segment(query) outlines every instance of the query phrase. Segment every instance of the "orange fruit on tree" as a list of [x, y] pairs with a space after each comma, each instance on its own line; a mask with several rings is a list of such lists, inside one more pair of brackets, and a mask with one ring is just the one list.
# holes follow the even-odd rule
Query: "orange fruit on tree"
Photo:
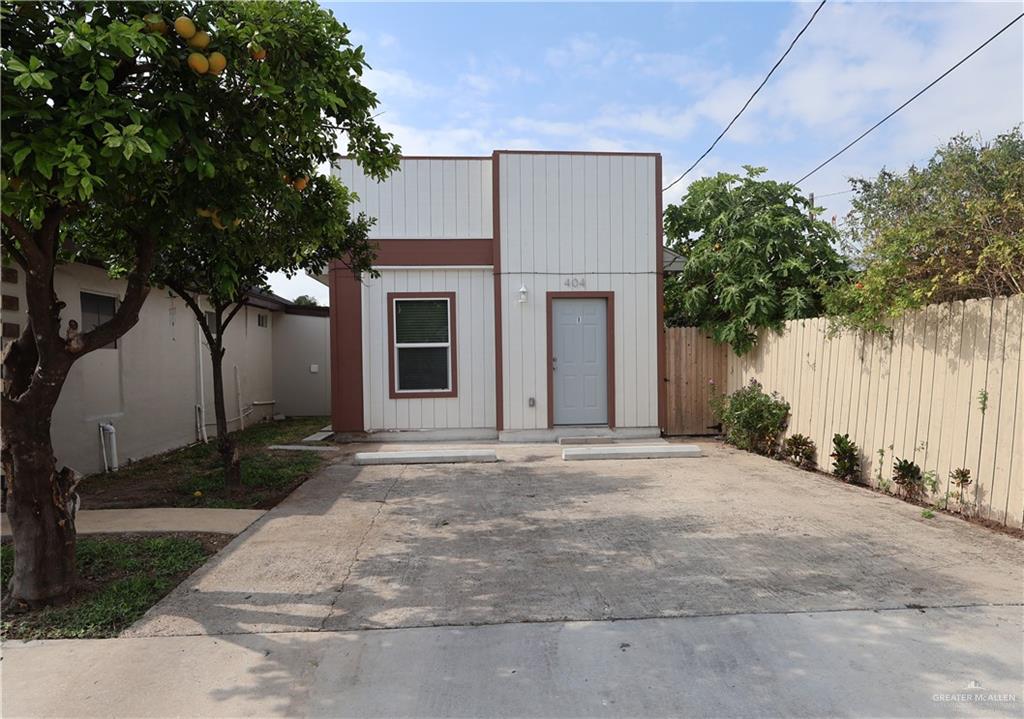
[[188, 46], [198, 49], [204, 49], [210, 44], [210, 35], [204, 31], [197, 31], [192, 37], [188, 39]]
[[188, 64], [191, 69], [198, 74], [206, 74], [209, 70], [209, 62], [205, 56], [198, 52], [189, 53], [188, 60]]
[[197, 216], [205, 218], [211, 217], [213, 213], [210, 209], [206, 208], [197, 208], [195, 212]]
[[222, 53], [214, 51], [210, 54], [208, 59], [209, 65], [209, 72], [214, 75], [218, 75], [225, 69], [227, 62], [226, 58]]
[[254, 60], [261, 61], [265, 60], [267, 56], [267, 52], [264, 48], [256, 46], [250, 46], [250, 55]]
[[197, 31], [195, 24], [191, 19], [185, 16], [181, 16], [176, 19], [174, 23], [174, 27], [177, 33], [183, 38], [187, 40], [193, 37]]
[[213, 210], [211, 217], [211, 221], [214, 227], [219, 230], [225, 230], [226, 226], [221, 221], [219, 217], [219, 211]]
[[298, 178], [291, 184], [295, 189], [301, 192], [308, 186], [309, 178], [305, 176]]

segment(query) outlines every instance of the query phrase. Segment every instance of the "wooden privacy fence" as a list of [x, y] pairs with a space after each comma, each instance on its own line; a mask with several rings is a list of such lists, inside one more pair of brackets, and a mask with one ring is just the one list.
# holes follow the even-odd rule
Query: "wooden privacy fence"
[[791, 414], [787, 434], [804, 433], [817, 443], [817, 468], [830, 472], [833, 434], [848, 434], [860, 448], [864, 478], [873, 485], [891, 481], [894, 458], [912, 459], [926, 472], [935, 472], [939, 483], [935, 498], [942, 502], [951, 490], [950, 473], [961, 466], [972, 471], [969, 492], [979, 516], [1015, 527], [1024, 525], [1024, 364], [1020, 361], [1024, 327], [1024, 295], [933, 305], [892, 321], [890, 334], [845, 332], [830, 338], [826, 318], [787, 322], [783, 334], [763, 333], [755, 350], [742, 358], [712, 343], [692, 329], [668, 330], [669, 430], [688, 434], [696, 424], [709, 424], [705, 397], [690, 378], [707, 375], [719, 382], [713, 370], [723, 362], [713, 356], [717, 348], [726, 364], [725, 391], [731, 392], [753, 379], [791, 403]]
[[728, 348], [706, 337], [698, 328], [688, 327], [666, 328], [666, 366], [668, 386], [667, 395], [667, 434], [678, 435], [716, 434], [717, 430], [713, 427], [717, 422], [710, 410], [709, 402], [713, 389], [724, 390], [727, 373]]

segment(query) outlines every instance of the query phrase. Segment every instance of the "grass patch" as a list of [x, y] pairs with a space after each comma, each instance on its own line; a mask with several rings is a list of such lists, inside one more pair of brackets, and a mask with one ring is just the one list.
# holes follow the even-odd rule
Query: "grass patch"
[[233, 434], [241, 456], [243, 493], [235, 498], [224, 490], [224, 476], [215, 439], [206, 444], [198, 444], [140, 460], [124, 466], [116, 473], [90, 475], [78, 487], [83, 509], [150, 507], [271, 508], [323, 465], [327, 459], [318, 452], [267, 450], [268, 445], [296, 443], [329, 423], [328, 418], [316, 417], [263, 422]]
[[[134, 622], [231, 538], [221, 535], [179, 535], [157, 536], [119, 535], [111, 537], [79, 538], [77, 545], [76, 559], [79, 576], [79, 585], [69, 603], [58, 607], [49, 607], [24, 613], [6, 612], [0, 625], [0, 635], [4, 639], [98, 638], [115, 636]], [[0, 547], [0, 584], [5, 599], [13, 563], [13, 546], [6, 544]]]

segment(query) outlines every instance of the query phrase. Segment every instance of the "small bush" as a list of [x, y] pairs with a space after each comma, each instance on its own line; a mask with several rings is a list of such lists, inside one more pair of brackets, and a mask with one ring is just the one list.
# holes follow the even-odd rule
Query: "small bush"
[[956, 494], [959, 507], [959, 511], [963, 514], [968, 514], [973, 504], [967, 496], [969, 486], [972, 482], [971, 473], [970, 469], [961, 467], [953, 471], [950, 476], [950, 480], [957, 488]]
[[752, 380], [748, 385], [729, 395], [714, 394], [711, 401], [712, 410], [721, 423], [725, 440], [738, 448], [770, 456], [775, 454], [779, 436], [785, 428], [790, 406], [777, 393], [767, 394], [756, 380]]
[[900, 489], [904, 497], [909, 500], [919, 500], [925, 492], [925, 482], [924, 475], [920, 467], [911, 460], [896, 458], [893, 469], [893, 480]]
[[861, 481], [860, 456], [860, 448], [850, 439], [848, 434], [841, 435], [837, 433], [833, 438], [833, 451], [830, 455], [833, 461], [833, 474], [843, 480], [849, 482], [857, 483]]
[[808, 468], [813, 468], [815, 464], [816, 446], [813, 440], [806, 436], [801, 434], [794, 434], [784, 440], [782, 450], [782, 456], [790, 461], [799, 467]]

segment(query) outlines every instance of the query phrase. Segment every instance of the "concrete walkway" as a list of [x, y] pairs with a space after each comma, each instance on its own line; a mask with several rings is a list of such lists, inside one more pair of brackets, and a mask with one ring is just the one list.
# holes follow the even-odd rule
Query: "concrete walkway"
[[1021, 611], [1013, 606], [980, 608], [775, 614], [601, 622], [564, 622], [341, 632], [315, 632], [10, 643], [4, 648], [3, 717], [239, 717], [651, 717], [674, 716], [701, 717], [908, 717], [1021, 716]]
[[941, 514], [925, 520], [919, 507], [708, 441], [703, 459], [564, 463], [558, 446], [501, 446], [502, 462], [470, 465], [355, 466], [349, 457], [337, 460], [243, 532], [118, 639], [5, 644], [3, 716], [857, 716], [1021, 715], [1024, 542]]
[[[76, 519], [77, 534], [145, 533], [182, 532], [238, 534], [265, 514], [265, 510], [252, 510], [204, 508], [145, 508], [135, 509], [82, 510], [78, 512]], [[7, 517], [4, 513], [0, 518], [3, 536], [10, 536], [10, 530]]]

